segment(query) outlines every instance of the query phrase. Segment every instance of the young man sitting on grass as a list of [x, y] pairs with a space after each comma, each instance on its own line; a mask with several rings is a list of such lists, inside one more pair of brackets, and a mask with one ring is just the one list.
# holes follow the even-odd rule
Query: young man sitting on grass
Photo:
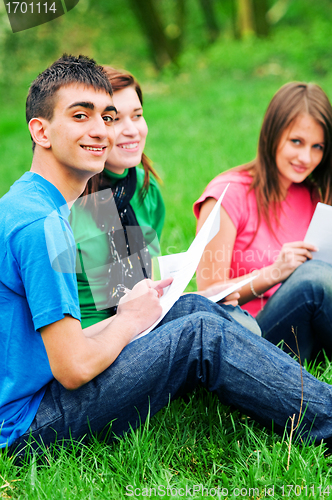
[[85, 57], [64, 56], [47, 69], [32, 83], [27, 100], [27, 118], [34, 148], [31, 170], [23, 175], [0, 201], [0, 300], [1, 320], [0, 345], [2, 356], [0, 371], [0, 445], [23, 454], [29, 437], [33, 448], [64, 439], [78, 439], [104, 431], [112, 421], [112, 433], [119, 436], [168, 404], [169, 398], [174, 399], [201, 385], [217, 393], [223, 404], [232, 405], [266, 425], [274, 421], [274, 429], [282, 432], [289, 418], [303, 410], [304, 414], [298, 433], [317, 442], [332, 436], [332, 388], [304, 371], [302, 389], [300, 365], [273, 345], [244, 328], [228, 314], [227, 309], [195, 294], [188, 294], [180, 298], [157, 327], [147, 335], [130, 344], [132, 339], [155, 322], [161, 314], [160, 296], [170, 280], [159, 282], [145, 280], [139, 283], [120, 302], [116, 316], [83, 330], [81, 328], [75, 269], [75, 246], [71, 229], [67, 221], [69, 210], [67, 206], [81, 194], [88, 179], [103, 168], [113, 141], [112, 122], [116, 112], [113, 106], [109, 81], [99, 66]]

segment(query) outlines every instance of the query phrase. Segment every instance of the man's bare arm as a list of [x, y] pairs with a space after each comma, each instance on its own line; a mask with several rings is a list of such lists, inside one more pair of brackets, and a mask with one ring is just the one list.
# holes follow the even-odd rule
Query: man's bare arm
[[98, 324], [83, 330], [79, 321], [69, 316], [62, 319], [41, 329], [41, 333], [53, 375], [65, 388], [72, 390], [77, 388], [91, 380], [111, 365], [126, 345], [136, 336], [150, 326], [160, 317], [162, 310], [159, 300], [163, 289], [171, 284], [172, 278], [157, 282], [149, 280], [144, 280], [137, 284], [130, 293], [120, 300], [117, 314], [112, 319], [104, 321], [102, 326], [98, 327]]

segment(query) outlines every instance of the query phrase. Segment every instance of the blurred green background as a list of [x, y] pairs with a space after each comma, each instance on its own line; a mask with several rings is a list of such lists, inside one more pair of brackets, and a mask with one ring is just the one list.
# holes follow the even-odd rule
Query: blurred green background
[[[195, 220], [192, 213], [192, 205], [209, 181], [221, 171], [250, 160], [255, 156], [258, 134], [265, 110], [271, 98], [281, 85], [291, 80], [302, 80], [318, 83], [332, 98], [332, 52], [331, 48], [332, 0], [249, 0], [262, 3], [267, 13], [268, 36], [257, 36], [250, 26], [239, 23], [239, 10], [248, 0], [153, 0], [162, 28], [162, 32], [177, 54], [173, 61], [151, 49], [151, 43], [134, 8], [141, 5], [141, 15], [148, 0], [80, 0], [79, 4], [64, 16], [38, 27], [12, 34], [3, 3], [0, 3], [0, 177], [0, 197], [18, 177], [31, 166], [31, 143], [25, 122], [25, 98], [30, 83], [38, 73], [64, 52], [76, 54], [82, 53], [94, 58], [99, 62], [126, 69], [134, 73], [142, 85], [144, 93], [144, 112], [149, 128], [146, 152], [151, 158], [164, 183], [162, 188], [167, 210], [165, 230], [162, 239], [162, 253], [180, 252], [187, 249], [195, 234]], [[210, 7], [210, 19], [204, 7]]]

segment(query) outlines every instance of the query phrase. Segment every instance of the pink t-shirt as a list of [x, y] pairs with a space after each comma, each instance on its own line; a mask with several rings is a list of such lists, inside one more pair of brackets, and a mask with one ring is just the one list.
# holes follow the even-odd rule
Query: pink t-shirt
[[[255, 239], [250, 243], [256, 230], [258, 218], [256, 198], [253, 190], [248, 192], [252, 177], [245, 171], [234, 171], [221, 174], [210, 182], [202, 195], [194, 205], [194, 214], [198, 218], [201, 205], [209, 196], [217, 200], [228, 183], [230, 184], [222, 202], [222, 204], [236, 227], [237, 233], [232, 255], [230, 274], [230, 278], [242, 276], [272, 264], [277, 257], [283, 244], [289, 242], [303, 240], [317, 203], [319, 199], [317, 191], [312, 196], [308, 187], [302, 184], [291, 184], [286, 199], [280, 203], [279, 222], [278, 226], [271, 212], [271, 223], [275, 236], [270, 231], [264, 219], [262, 219]], [[281, 285], [277, 285], [264, 293], [263, 299], [256, 298], [241, 307], [254, 316], [259, 312], [268, 299], [277, 289]], [[214, 278], [224, 280], [224, 276], [219, 276], [216, 269]], [[216, 260], [223, 261], [222, 250], [219, 256], [215, 256]]]

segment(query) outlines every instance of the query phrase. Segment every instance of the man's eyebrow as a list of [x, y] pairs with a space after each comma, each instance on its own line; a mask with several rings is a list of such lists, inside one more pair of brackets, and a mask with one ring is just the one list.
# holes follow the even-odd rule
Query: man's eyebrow
[[[93, 102], [85, 101], [81, 101], [83, 102], [75, 102], [68, 107], [68, 109], [71, 109], [77, 107], [81, 107], [93, 110], [95, 109], [95, 104], [94, 106]], [[104, 109], [104, 112], [108, 112], [113, 111], [116, 113], [117, 113], [117, 109], [112, 105], [108, 106]]]
[[93, 103], [88, 101], [86, 102], [82, 101], [84, 102], [75, 102], [68, 107], [68, 109], [70, 109], [76, 107], [81, 107], [89, 109], [94, 110], [95, 107]]
[[114, 111], [116, 113], [118, 112], [115, 106], [109, 105], [111, 106], [107, 106], [104, 111], [105, 112]]

